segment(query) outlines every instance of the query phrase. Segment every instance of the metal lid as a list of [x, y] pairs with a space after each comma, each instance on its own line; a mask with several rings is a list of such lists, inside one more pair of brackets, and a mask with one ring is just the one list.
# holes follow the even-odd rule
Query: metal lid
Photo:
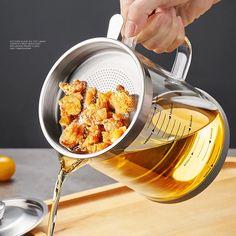
[[0, 214], [2, 211], [3, 216], [0, 222], [0, 236], [19, 236], [24, 234], [28, 232], [39, 224], [48, 211], [46, 204], [41, 201], [34, 199], [23, 199], [18, 198], [14, 199], [11, 199], [0, 201]]

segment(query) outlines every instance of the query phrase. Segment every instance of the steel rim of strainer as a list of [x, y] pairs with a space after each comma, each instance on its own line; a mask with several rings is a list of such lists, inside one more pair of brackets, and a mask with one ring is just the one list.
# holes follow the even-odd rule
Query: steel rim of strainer
[[[139, 60], [131, 49], [122, 43], [116, 40], [107, 38], [93, 38], [82, 42], [74, 46], [63, 54], [56, 62], [51, 69], [48, 74], [44, 82], [41, 92], [39, 102], [39, 119], [41, 128], [44, 135], [51, 146], [58, 152], [62, 155], [74, 158], [87, 159], [87, 158], [98, 157], [103, 154], [107, 153], [114, 151], [116, 154], [121, 152], [134, 141], [144, 127], [150, 110], [151, 110], [152, 98], [152, 85], [150, 77], [148, 72], [141, 64]], [[112, 144], [108, 147], [102, 150], [95, 153], [87, 154], [77, 154], [70, 151], [63, 147], [59, 143], [54, 141], [49, 134], [45, 125], [43, 114], [44, 107], [46, 103], [44, 100], [47, 87], [52, 78], [51, 77], [53, 73], [63, 60], [72, 53], [82, 47], [91, 44], [99, 43], [100, 42], [109, 43], [123, 50], [131, 56], [135, 63], [139, 72], [140, 78], [142, 78], [140, 85], [142, 88], [142, 94], [138, 94], [139, 98], [137, 107], [135, 113], [129, 126], [125, 133], [116, 142]]]

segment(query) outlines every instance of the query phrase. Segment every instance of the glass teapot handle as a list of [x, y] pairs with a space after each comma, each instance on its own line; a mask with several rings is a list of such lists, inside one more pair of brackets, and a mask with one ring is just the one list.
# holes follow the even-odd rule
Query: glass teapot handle
[[[175, 60], [172, 69], [170, 73], [171, 77], [178, 80], [185, 80], [191, 63], [192, 55], [192, 47], [190, 42], [186, 36], [183, 44], [178, 47]], [[119, 36], [124, 22], [123, 18], [120, 14], [116, 14], [111, 17], [111, 18], [109, 22], [108, 32], [107, 33], [107, 38], [118, 39]], [[130, 48], [135, 49], [137, 43], [134, 37], [130, 38], [123, 38], [123, 43], [130, 47]]]
[[171, 72], [172, 76], [176, 79], [181, 80], [185, 80], [190, 67], [192, 56], [192, 47], [190, 42], [188, 38], [186, 36], [185, 39], [184, 43], [177, 48], [177, 51], [175, 59]]

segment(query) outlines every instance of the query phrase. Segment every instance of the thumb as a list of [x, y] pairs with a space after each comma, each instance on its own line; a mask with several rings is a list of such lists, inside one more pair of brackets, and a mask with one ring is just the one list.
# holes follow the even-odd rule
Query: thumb
[[126, 19], [128, 11], [128, 10], [130, 6], [134, 1], [135, 0], [120, 0], [120, 7], [121, 15], [122, 15], [124, 19]]
[[[120, 10], [122, 17], [123, 15], [124, 22], [126, 22], [127, 14], [128, 14], [128, 10], [130, 6], [134, 1], [135, 0], [120, 0]], [[121, 33], [122, 33], [123, 36], [124, 34], [124, 29], [125, 25], [123, 25]]]

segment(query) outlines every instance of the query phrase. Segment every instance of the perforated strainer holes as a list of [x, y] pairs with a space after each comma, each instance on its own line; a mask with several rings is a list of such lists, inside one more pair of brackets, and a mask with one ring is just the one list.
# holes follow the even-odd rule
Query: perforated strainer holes
[[92, 74], [87, 77], [86, 80], [88, 84], [89, 87], [94, 87], [98, 89], [98, 90], [102, 92], [106, 92], [110, 90], [115, 91], [117, 86], [117, 85], [121, 85], [125, 87], [125, 88], [129, 93], [130, 94], [135, 94], [135, 91], [134, 86], [130, 78], [122, 71], [118, 69], [114, 68], [105, 68], [107, 69], [103, 69], [99, 70]]

